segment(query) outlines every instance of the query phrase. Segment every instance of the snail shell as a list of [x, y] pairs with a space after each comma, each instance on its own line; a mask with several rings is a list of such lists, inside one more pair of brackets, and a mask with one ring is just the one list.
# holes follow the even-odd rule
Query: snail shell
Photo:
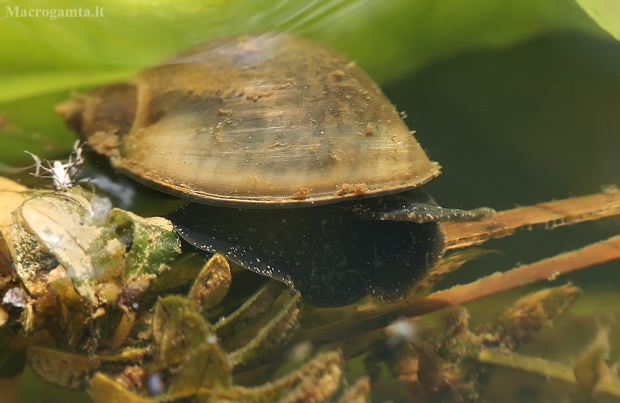
[[399, 192], [419, 186], [440, 174], [438, 164], [430, 161], [393, 106], [377, 86], [363, 71], [333, 50], [307, 39], [279, 33], [212, 41], [158, 66], [146, 70], [129, 82], [101, 88], [88, 95], [59, 105], [57, 109], [65, 119], [97, 151], [110, 157], [115, 168], [144, 183], [170, 193], [202, 203], [262, 207], [305, 205], [335, 202], [349, 198], [374, 196]]

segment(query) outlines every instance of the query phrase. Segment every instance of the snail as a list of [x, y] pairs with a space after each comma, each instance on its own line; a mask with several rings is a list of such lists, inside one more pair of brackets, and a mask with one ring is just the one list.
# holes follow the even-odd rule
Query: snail
[[300, 291], [305, 301], [318, 306], [346, 305], [370, 294], [383, 301], [401, 300], [421, 277], [427, 274], [444, 254], [444, 236], [438, 222], [476, 220], [495, 213], [491, 208], [464, 210], [439, 208], [419, 187], [439, 175], [440, 165], [430, 160], [382, 91], [360, 68], [335, 51], [308, 39], [280, 33], [236, 37], [211, 41], [141, 73], [127, 83], [108, 85], [56, 107], [66, 122], [91, 148], [108, 157], [115, 169], [148, 186], [195, 202], [169, 215], [181, 237], [201, 249], [222, 254], [247, 269], [284, 282]]

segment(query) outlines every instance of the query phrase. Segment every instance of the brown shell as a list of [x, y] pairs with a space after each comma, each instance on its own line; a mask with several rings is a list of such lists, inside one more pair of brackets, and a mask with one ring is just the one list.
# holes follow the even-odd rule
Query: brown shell
[[208, 42], [163, 64], [144, 71], [129, 83], [100, 88], [88, 96], [61, 105], [57, 108], [71, 126], [81, 132], [90, 145], [98, 151], [109, 156], [114, 167], [140, 181], [167, 192], [204, 203], [261, 207], [329, 203], [351, 198], [393, 193], [420, 186], [439, 174], [439, 164], [430, 161], [393, 106], [373, 81], [358, 67], [333, 50], [310, 40], [286, 34], [264, 34]]

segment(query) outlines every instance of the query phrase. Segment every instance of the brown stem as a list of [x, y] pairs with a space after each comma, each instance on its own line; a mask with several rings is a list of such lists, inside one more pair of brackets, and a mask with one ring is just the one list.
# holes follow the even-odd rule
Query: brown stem
[[[468, 284], [454, 287], [450, 289], [437, 292], [423, 299], [428, 304], [444, 304], [448, 306], [460, 305], [460, 304], [545, 279], [554, 280], [557, 276], [612, 260], [620, 258], [620, 236], [616, 236], [580, 249], [568, 252], [527, 265], [518, 267], [504, 273], [497, 273]], [[415, 301], [406, 311], [408, 315], [416, 315]]]
[[[551, 378], [561, 380], [568, 383], [578, 384], [572, 367], [564, 364], [535, 357], [529, 357], [513, 353], [507, 353], [489, 349], [482, 349], [475, 358], [479, 362], [501, 366], [515, 369], [541, 376], [547, 379]], [[601, 378], [594, 388], [592, 392], [616, 397], [620, 397], [620, 385], [618, 381], [612, 377], [607, 378]]]
[[11, 377], [0, 378], [0, 390], [2, 390], [2, 397], [0, 401], [8, 403], [14, 403], [19, 402], [17, 398], [21, 373], [18, 374]]
[[400, 316], [418, 316], [426, 314], [448, 307], [458, 305], [514, 288], [546, 279], [552, 280], [560, 275], [616, 259], [620, 258], [620, 236], [616, 236], [583, 248], [565, 253], [527, 265], [521, 266], [504, 273], [498, 273], [480, 279], [472, 283], [458, 286], [432, 294], [427, 297], [418, 299], [409, 299], [397, 304], [392, 305], [380, 311], [372, 311], [366, 314], [361, 313], [356, 316], [354, 323], [348, 322], [336, 327], [332, 325], [301, 331], [296, 335], [295, 340], [311, 340], [315, 346], [329, 344], [384, 327]]
[[603, 218], [620, 214], [620, 190], [610, 190], [603, 193], [551, 202], [499, 212], [490, 218], [475, 222], [461, 223], [447, 223], [443, 224], [447, 240], [447, 249], [453, 249], [462, 248], [483, 243], [492, 238], [499, 238], [510, 235], [517, 229], [545, 223], [549, 227], [554, 228], [558, 226], [566, 225]]

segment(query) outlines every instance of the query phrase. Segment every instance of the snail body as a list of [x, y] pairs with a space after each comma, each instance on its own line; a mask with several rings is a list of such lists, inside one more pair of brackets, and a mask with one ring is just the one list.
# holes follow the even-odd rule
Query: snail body
[[182, 237], [200, 248], [221, 254], [249, 269], [283, 281], [300, 290], [306, 301], [319, 305], [343, 305], [370, 293], [388, 302], [402, 298], [419, 278], [434, 266], [443, 253], [443, 237], [438, 221], [476, 219], [493, 213], [490, 209], [467, 211], [439, 208], [417, 188], [440, 174], [438, 163], [430, 161], [393, 106], [377, 86], [361, 69], [333, 50], [310, 40], [285, 34], [267, 34], [211, 41], [139, 74], [131, 82], [103, 87], [86, 96], [68, 101], [57, 108], [68, 124], [96, 151], [108, 157], [115, 169], [159, 190], [212, 207], [192, 205], [170, 216]]

